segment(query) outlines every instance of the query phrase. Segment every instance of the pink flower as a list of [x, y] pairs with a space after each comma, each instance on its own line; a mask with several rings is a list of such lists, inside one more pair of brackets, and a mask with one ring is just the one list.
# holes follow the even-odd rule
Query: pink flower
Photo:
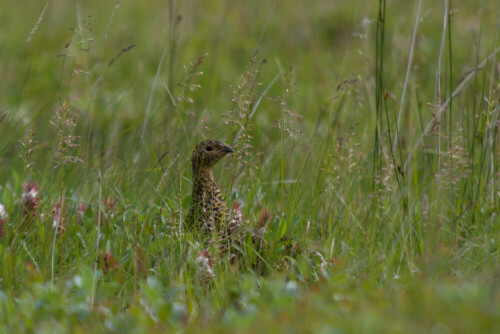
[[88, 207], [88, 205], [83, 203], [80, 203], [78, 206], [77, 210], [79, 214], [83, 216]]
[[78, 223], [82, 223], [85, 213], [88, 207], [88, 205], [83, 203], [80, 203], [77, 208], [77, 217], [76, 219]]
[[38, 184], [35, 182], [23, 183], [23, 189], [21, 201], [20, 205], [22, 209], [24, 220], [30, 216], [32, 217], [35, 216], [39, 209], [40, 204], [39, 189]]
[[266, 208], [264, 208], [258, 221], [257, 222], [257, 228], [265, 228], [273, 220], [274, 216], [272, 212], [271, 212]]
[[102, 212], [104, 217], [108, 219], [112, 219], [116, 213], [117, 201], [108, 196], [102, 200], [103, 212]]
[[233, 205], [233, 210], [240, 210], [241, 204], [240, 202], [236, 200]]
[[106, 274], [108, 273], [112, 270], [116, 271], [118, 267], [118, 263], [112, 254], [108, 249], [102, 257], [101, 260], [104, 268], [103, 269], [104, 274]]

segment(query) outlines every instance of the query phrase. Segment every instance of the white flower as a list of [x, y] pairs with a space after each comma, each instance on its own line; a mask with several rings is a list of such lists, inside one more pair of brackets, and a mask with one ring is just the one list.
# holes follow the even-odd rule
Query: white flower
[[32, 187], [33, 188], [26, 189], [22, 194], [22, 201], [25, 202], [31, 202], [35, 200], [38, 196], [38, 191], [36, 188]]
[[0, 203], [0, 220], [6, 219], [8, 216], [8, 215], [3, 204]]
[[206, 280], [214, 279], [215, 275], [215, 274], [213, 270], [213, 264], [209, 254], [208, 250], [207, 250], [199, 252], [199, 253], [195, 260], [195, 264], [197, 268], [198, 274]]

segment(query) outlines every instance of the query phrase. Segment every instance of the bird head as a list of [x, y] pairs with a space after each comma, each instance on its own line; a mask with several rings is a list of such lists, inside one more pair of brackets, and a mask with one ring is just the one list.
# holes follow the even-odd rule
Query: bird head
[[233, 153], [234, 151], [230, 146], [226, 144], [216, 140], [208, 140], [200, 143], [195, 147], [192, 156], [191, 161], [193, 170], [197, 170], [207, 168], [211, 169], [212, 167], [228, 153]]

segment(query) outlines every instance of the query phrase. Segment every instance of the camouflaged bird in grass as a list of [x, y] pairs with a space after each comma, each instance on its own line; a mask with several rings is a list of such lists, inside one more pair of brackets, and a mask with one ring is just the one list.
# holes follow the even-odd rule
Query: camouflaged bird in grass
[[[186, 229], [202, 234], [204, 243], [210, 244], [227, 256], [231, 261], [239, 257], [238, 253], [234, 254], [230, 250], [234, 244], [241, 250], [247, 236], [250, 236], [254, 249], [258, 251], [267, 246], [261, 231], [256, 231], [243, 221], [242, 213], [239, 209], [239, 203], [235, 203], [233, 210], [229, 210], [217, 185], [213, 173], [213, 168], [224, 156], [235, 151], [228, 145], [217, 140], [208, 140], [200, 143], [196, 146], [192, 154], [193, 189], [190, 209], [185, 224]], [[287, 248], [295, 242], [288, 242], [288, 237], [282, 237], [281, 242], [287, 242]], [[202, 252], [205, 257], [213, 255], [206, 248]], [[264, 267], [264, 263], [258, 260], [254, 268]], [[296, 252], [287, 251], [286, 255], [291, 255]], [[284, 256], [282, 261], [286, 261]]]
[[235, 151], [228, 145], [216, 140], [208, 140], [200, 143], [195, 147], [191, 158], [193, 177], [193, 189], [190, 209], [186, 221], [186, 227], [190, 230], [200, 231], [204, 234], [210, 236], [216, 236], [218, 240], [211, 239], [210, 243], [216, 243], [224, 249], [226, 249], [230, 246], [238, 231], [241, 224], [241, 217], [232, 213], [227, 207], [221, 192], [216, 183], [213, 173], [213, 167], [226, 155]]

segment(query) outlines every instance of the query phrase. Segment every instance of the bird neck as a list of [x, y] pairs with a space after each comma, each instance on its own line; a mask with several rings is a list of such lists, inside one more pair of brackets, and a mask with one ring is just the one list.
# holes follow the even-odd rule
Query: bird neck
[[217, 187], [213, 173], [212, 169], [210, 168], [199, 168], [201, 169], [197, 169], [193, 170], [193, 180], [194, 182], [193, 187], [193, 191], [205, 190], [205, 188], [210, 188]]

